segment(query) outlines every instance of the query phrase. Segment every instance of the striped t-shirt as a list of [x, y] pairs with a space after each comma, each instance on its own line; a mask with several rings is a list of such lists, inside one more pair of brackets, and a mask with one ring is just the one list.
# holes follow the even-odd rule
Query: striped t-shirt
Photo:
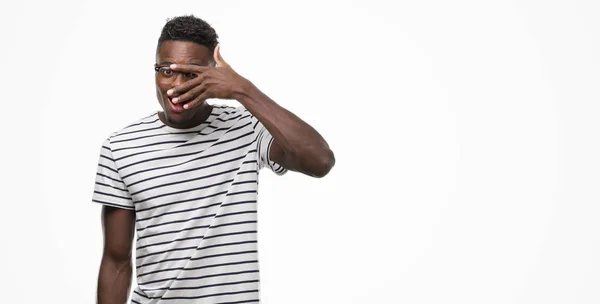
[[131, 295], [131, 303], [145, 304], [154, 303], [199, 303], [208, 304], [259, 303], [259, 270], [257, 246], [257, 196], [259, 169], [267, 167], [278, 175], [283, 175], [287, 170], [269, 159], [269, 150], [273, 137], [257, 118], [243, 107], [214, 106], [208, 119], [199, 126], [188, 129], [178, 129], [165, 125], [158, 117], [158, 111], [112, 134], [104, 142], [101, 149], [93, 197], [93, 202], [115, 207], [134, 210], [136, 217], [136, 241], [135, 264], [138, 282]]

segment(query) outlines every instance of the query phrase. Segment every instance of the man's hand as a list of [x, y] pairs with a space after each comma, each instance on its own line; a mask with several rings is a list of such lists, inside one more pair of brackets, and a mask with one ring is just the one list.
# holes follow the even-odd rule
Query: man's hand
[[229, 64], [224, 61], [220, 53], [220, 46], [216, 46], [213, 56], [217, 67], [200, 66], [183, 64], [173, 64], [169, 67], [173, 70], [186, 73], [192, 73], [198, 76], [166, 92], [170, 96], [178, 96], [172, 99], [173, 103], [183, 103], [184, 108], [188, 109], [201, 104], [207, 99], [211, 98], [228, 99], [236, 99], [245, 89], [251, 85], [249, 81], [234, 71]]
[[219, 51], [220, 47], [216, 46], [213, 56], [217, 67], [174, 64], [169, 67], [173, 70], [198, 75], [197, 77], [167, 91], [173, 103], [182, 103], [185, 109], [200, 105], [208, 98], [235, 99], [260, 121], [274, 138], [268, 154], [271, 160], [288, 169], [306, 174], [315, 177], [323, 177], [329, 172], [335, 163], [335, 156], [324, 139], [314, 128], [292, 113], [279, 105], [256, 87], [248, 80], [236, 73], [222, 58]]

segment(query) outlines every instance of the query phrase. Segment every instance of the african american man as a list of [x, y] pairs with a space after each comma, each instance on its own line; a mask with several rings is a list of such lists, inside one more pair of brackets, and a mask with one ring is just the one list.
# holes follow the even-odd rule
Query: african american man
[[[156, 95], [162, 109], [132, 123], [107, 137], [101, 147], [93, 197], [94, 202], [102, 204], [102, 220], [104, 248], [99, 270], [97, 300], [99, 304], [126, 303], [130, 295], [132, 303], [142, 304], [171, 303], [259, 303], [259, 274], [257, 244], [257, 195], [259, 170], [266, 167], [279, 176], [290, 170], [314, 177], [324, 177], [335, 164], [334, 154], [320, 134], [308, 124], [272, 100], [247, 79], [237, 73], [220, 55], [217, 33], [209, 24], [193, 15], [172, 18], [164, 25], [157, 45], [155, 71]], [[206, 99], [227, 99], [239, 101], [240, 106], [207, 104]], [[130, 294], [133, 264], [136, 268], [137, 285]], [[135, 263], [133, 263], [132, 245], [135, 234]]]

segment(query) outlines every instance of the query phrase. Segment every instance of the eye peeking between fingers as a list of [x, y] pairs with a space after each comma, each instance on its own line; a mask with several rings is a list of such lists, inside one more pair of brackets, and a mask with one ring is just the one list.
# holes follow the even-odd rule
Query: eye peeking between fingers
[[163, 80], [167, 81], [171, 81], [175, 79], [178, 74], [182, 74], [185, 80], [186, 79], [187, 80], [192, 79], [197, 77], [198, 75], [188, 72], [183, 72], [175, 71], [168, 66], [160, 66], [156, 65], [155, 70], [160, 78]]

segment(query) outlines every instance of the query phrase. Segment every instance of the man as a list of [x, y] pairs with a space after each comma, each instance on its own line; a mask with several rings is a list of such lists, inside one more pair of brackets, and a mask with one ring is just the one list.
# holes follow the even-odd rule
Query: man
[[[162, 109], [110, 135], [104, 142], [101, 149], [93, 201], [102, 204], [102, 219], [104, 238], [104, 248], [98, 279], [98, 303], [125, 303], [129, 294], [132, 271], [132, 244], [135, 231], [137, 285], [131, 295], [131, 303], [259, 303], [259, 274], [257, 244], [257, 194], [259, 169], [266, 167], [280, 176], [291, 170], [315, 177], [324, 177], [335, 164], [334, 155], [319, 133], [295, 115], [277, 104], [246, 79], [237, 73], [221, 58], [216, 31], [204, 21], [191, 15], [173, 18], [165, 24], [158, 42], [155, 65], [157, 98]], [[209, 98], [238, 100], [241, 106], [233, 107], [207, 104]]]

